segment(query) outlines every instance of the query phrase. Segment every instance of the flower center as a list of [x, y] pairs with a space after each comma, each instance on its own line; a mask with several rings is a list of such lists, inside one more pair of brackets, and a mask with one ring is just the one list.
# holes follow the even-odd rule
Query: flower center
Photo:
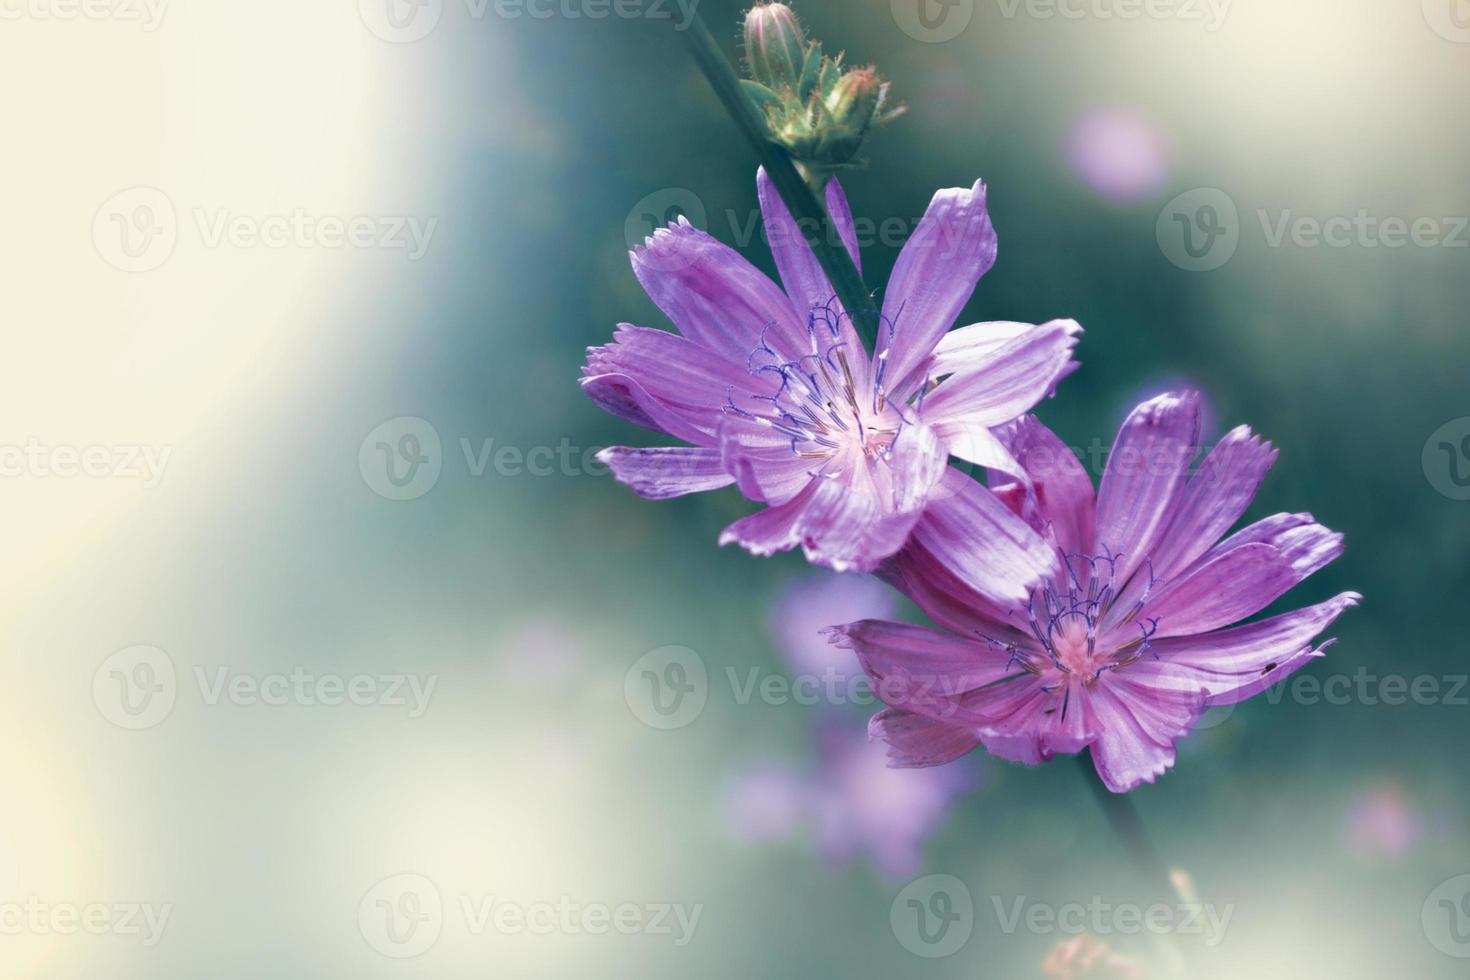
[[876, 381], [869, 381], [868, 364], [853, 359], [867, 356], [861, 349], [853, 351], [839, 339], [840, 330], [829, 309], [815, 310], [808, 323], [813, 352], [794, 360], [785, 360], [764, 341], [750, 356], [749, 365], [752, 374], [773, 374], [779, 380], [774, 395], [752, 396], [770, 407], [754, 412], [739, 407], [729, 398], [725, 409], [788, 436], [793, 455], [806, 459], [847, 463], [887, 461], [904, 420], [899, 407], [888, 401], [881, 385], [881, 372]]
[[1089, 641], [1088, 628], [1084, 618], [1074, 617], [1059, 623], [1052, 633], [1052, 649], [1061, 667], [1071, 674], [1095, 676], [1099, 671], [1100, 659], [1093, 650], [1094, 643]]
[[[1048, 678], [1049, 691], [1077, 683], [1091, 686], [1107, 671], [1127, 667], [1149, 650], [1149, 642], [1157, 627], [1157, 621], [1139, 621], [1140, 636], [1118, 643], [1111, 631], [1131, 621], [1144, 606], [1153, 585], [1151, 565], [1147, 563], [1148, 585], [1122, 618], [1108, 617], [1117, 597], [1116, 566], [1120, 556], [1105, 553], [1098, 556], [1060, 556], [1065, 568], [1065, 590], [1050, 581], [1032, 595], [1027, 611], [1030, 629], [1045, 658], [1015, 645], [1009, 648], [1014, 660], [1030, 673], [1053, 675]], [[1109, 621], [1108, 636], [1103, 637], [1105, 617]]]

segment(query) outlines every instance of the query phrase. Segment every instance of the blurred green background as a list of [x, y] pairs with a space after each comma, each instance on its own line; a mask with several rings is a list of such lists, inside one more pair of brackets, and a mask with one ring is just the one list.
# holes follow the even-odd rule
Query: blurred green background
[[[19, 109], [19, 178], [5, 193], [35, 235], [11, 242], [3, 280], [12, 297], [4, 442], [166, 443], [173, 459], [160, 485], [0, 480], [15, 556], [5, 621], [12, 798], [0, 815], [0, 901], [155, 902], [174, 906], [162, 942], [26, 930], [1, 935], [17, 977], [929, 976], [1028, 979], [1067, 932], [1003, 928], [996, 905], [1174, 901], [1138, 879], [1069, 760], [1033, 770], [968, 758], [965, 790], [938, 810], [914, 869], [885, 869], [864, 846], [833, 857], [805, 816], [753, 837], [740, 798], [743, 775], [771, 766], [817, 783], [830, 739], [860, 744], [867, 707], [742, 699], [726, 672], [791, 679], [771, 612], [812, 574], [794, 555], [764, 561], [714, 544], [720, 528], [751, 508], [734, 491], [646, 503], [584, 461], [596, 447], [662, 441], [595, 410], [575, 384], [586, 346], [607, 342], [617, 321], [667, 326], [636, 284], [625, 255], [653, 214], [696, 210], [709, 231], [773, 273], [757, 228], [753, 157], [694, 69], [664, 6], [598, 19], [576, 2], [542, 18], [445, 0], [420, 38], [408, 5], [391, 20], [366, 0], [307, 13], [272, 3], [255, 12], [176, 8], [153, 34], [23, 19], [4, 28], [14, 83], [58, 57], [96, 58], [95, 84], [47, 89]], [[937, 188], [987, 181], [1001, 255], [960, 321], [1078, 319], [1083, 366], [1038, 413], [1073, 446], [1107, 445], [1131, 405], [1181, 383], [1207, 392], [1214, 436], [1246, 421], [1282, 451], [1249, 517], [1306, 509], [1347, 536], [1347, 554], [1282, 601], [1283, 610], [1354, 588], [1367, 598], [1332, 629], [1340, 642], [1302, 674], [1435, 679], [1432, 703], [1261, 697], [1215, 717], [1182, 745], [1177, 769], [1133, 795], [1163, 857], [1233, 917], [1218, 946], [1173, 936], [1194, 977], [1463, 977], [1470, 937], [1464, 738], [1470, 733], [1464, 629], [1470, 513], [1455, 448], [1470, 431], [1465, 100], [1470, 48], [1453, 5], [1271, 0], [1162, 5], [965, 2], [925, 10], [952, 39], [914, 30], [914, 3], [806, 0], [797, 7], [814, 35], [885, 72], [910, 113], [872, 140], [867, 165], [842, 177], [858, 218], [901, 231], [864, 241], [868, 281], [883, 284], [904, 236]], [[192, 205], [438, 218], [430, 249], [415, 262], [389, 250], [210, 250], [184, 217]], [[387, 705], [207, 703], [194, 671], [434, 678], [422, 715]], [[692, 937], [476, 930], [465, 904], [496, 901], [701, 906]], [[162, 186], [181, 213], [179, 253], [159, 270], [127, 275], [97, 261], [86, 228], [108, 193], [135, 183]], [[178, 675], [173, 711], [139, 732], [114, 725], [91, 685], [110, 655], [138, 643], [165, 650]], [[660, 731], [630, 706], [641, 656], [672, 645], [692, 649], [708, 670], [707, 704], [683, 727]], [[910, 879], [954, 875], [974, 899], [969, 938], [945, 958], [917, 956], [895, 923]], [[405, 873], [428, 880], [442, 901], [434, 940], [413, 959], [384, 955], [374, 888]], [[373, 470], [375, 431], [422, 418], [439, 442], [433, 486], [400, 501]], [[1205, 272], [1180, 267], [1175, 213], [1198, 216], [1199, 188], [1222, 192], [1238, 243]], [[1272, 237], [1280, 222], [1355, 216], [1425, 227], [1418, 243], [1355, 231], [1339, 245]], [[698, 8], [735, 57], [741, 4], [706, 0]], [[1106, 935], [1110, 945], [1156, 972], [1169, 954], [1143, 936]], [[562, 455], [538, 475], [486, 444]], [[92, 129], [63, 126], [101, 88]], [[880, 822], [908, 785], [881, 782]], [[839, 809], [865, 790], [848, 784], [826, 798]]]

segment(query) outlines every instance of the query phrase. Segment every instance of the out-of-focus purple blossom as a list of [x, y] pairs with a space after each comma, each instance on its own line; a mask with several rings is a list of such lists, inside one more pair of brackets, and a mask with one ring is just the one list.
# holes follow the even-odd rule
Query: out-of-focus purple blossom
[[911, 876], [921, 868], [923, 844], [940, 827], [959, 797], [979, 784], [974, 769], [960, 766], [918, 770], [889, 769], [882, 744], [865, 739], [860, 729], [840, 723], [822, 723], [815, 728], [815, 756], [800, 768], [778, 763], [762, 763], [738, 774], [730, 781], [726, 794], [726, 820], [733, 838], [747, 844], [805, 840], [830, 867], [839, 868], [861, 859], [869, 860], [881, 875], [896, 879]]
[[1166, 184], [1170, 167], [1168, 142], [1161, 128], [1142, 112], [1127, 108], [1103, 108], [1087, 111], [1075, 120], [1066, 138], [1066, 158], [1072, 171], [1090, 190], [1111, 201], [1130, 202], [1158, 193]]
[[922, 844], [943, 822], [958, 797], [976, 785], [970, 770], [958, 767], [908, 770], [889, 769], [883, 744], [866, 739], [846, 726], [828, 725], [818, 729], [817, 742], [821, 761], [812, 795], [818, 849], [828, 862], [839, 866], [865, 855], [881, 873], [892, 878], [910, 877], [922, 867]]
[[1415, 847], [1423, 836], [1425, 824], [1423, 816], [1399, 786], [1387, 783], [1372, 788], [1360, 794], [1349, 804], [1346, 815], [1346, 838], [1350, 850], [1361, 857], [1372, 859], [1395, 859], [1403, 857]]
[[893, 591], [874, 578], [862, 575], [819, 572], [794, 582], [775, 604], [769, 619], [770, 629], [780, 653], [797, 674], [822, 677], [831, 669], [839, 682], [861, 673], [852, 652], [833, 647], [824, 632], [833, 625], [868, 618], [890, 618], [895, 614], [897, 605]]
[[1027, 480], [995, 491], [1053, 541], [1062, 570], [1026, 601], [995, 605], [963, 585], [952, 566], [988, 560], [985, 550], [943, 538], [910, 544], [882, 573], [947, 631], [869, 619], [832, 630], [834, 640], [855, 650], [878, 695], [889, 707], [873, 717], [869, 730], [889, 743], [892, 765], [937, 766], [983, 745], [994, 756], [1032, 765], [1087, 749], [1102, 781], [1116, 793], [1153, 781], [1175, 764], [1175, 744], [1193, 729], [1206, 709], [1252, 698], [1324, 654], [1317, 637], [1362, 597], [1349, 591], [1316, 605], [1238, 626], [1343, 553], [1342, 537], [1304, 513], [1272, 515], [1222, 539], [1250, 504], [1278, 453], [1243, 425], [1226, 434], [1197, 468], [1192, 465], [1200, 437], [1199, 396], [1186, 392], [1162, 395], [1137, 407], [1124, 423], [1096, 491], [1089, 475], [1057, 436], [1029, 415], [1000, 434], [1008, 449], [1026, 468]]

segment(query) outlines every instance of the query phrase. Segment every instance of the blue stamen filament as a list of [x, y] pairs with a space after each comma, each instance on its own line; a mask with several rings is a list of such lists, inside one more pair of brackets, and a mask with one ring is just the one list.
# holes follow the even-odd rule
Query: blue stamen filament
[[[1033, 594], [1025, 610], [1029, 630], [1047, 659], [1038, 661], [1036, 654], [1013, 644], [1004, 644], [986, 637], [991, 646], [1011, 655], [1006, 668], [1018, 663], [1025, 671], [1041, 676], [1049, 666], [1061, 676], [1042, 685], [1042, 690], [1048, 694], [1063, 693], [1062, 718], [1066, 717], [1072, 685], [1068, 681], [1074, 677], [1089, 685], [1097, 681], [1105, 672], [1125, 668], [1149, 652], [1156, 657], [1150, 643], [1158, 628], [1158, 619], [1136, 620], [1141, 636], [1100, 654], [1097, 648], [1098, 635], [1115, 599], [1122, 592], [1116, 579], [1120, 554], [1112, 554], [1105, 547], [1101, 555], [1061, 555], [1068, 585], [1064, 594], [1050, 581]], [[1110, 630], [1135, 620], [1146, 604], [1156, 582], [1151, 562], [1145, 561], [1148, 579], [1138, 599]], [[1080, 565], [1087, 568], [1085, 583], [1078, 575]]]
[[[793, 455], [806, 459], [828, 460], [848, 449], [857, 449], [868, 462], [891, 460], [893, 445], [906, 422], [904, 408], [888, 400], [881, 381], [882, 365], [877, 366], [871, 388], [871, 412], [860, 408], [865, 400], [849, 361], [849, 344], [842, 335], [842, 318], [848, 315], [835, 307], [835, 299], [810, 311], [807, 328], [810, 351], [794, 360], [785, 360], [767, 341], [770, 325], [762, 331], [759, 344], [749, 356], [747, 367], [753, 375], [772, 372], [780, 379], [773, 395], [746, 395], [749, 402], [769, 402], [770, 413], [736, 405], [733, 385], [727, 389], [725, 410], [788, 437]], [[820, 469], [814, 475], [835, 476]]]

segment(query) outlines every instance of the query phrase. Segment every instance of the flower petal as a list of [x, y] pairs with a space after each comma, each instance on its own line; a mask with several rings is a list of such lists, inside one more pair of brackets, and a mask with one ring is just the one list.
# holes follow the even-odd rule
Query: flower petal
[[[804, 234], [762, 167], [757, 174], [758, 193], [767, 238], [787, 294], [799, 312], [826, 306], [834, 297], [834, 292]], [[851, 209], [840, 185], [834, 178], [827, 186], [826, 205], [834, 226], [855, 265], [861, 270], [861, 259]]]
[[804, 490], [815, 476], [813, 461], [802, 457], [793, 449], [791, 437], [758, 420], [732, 414], [727, 416], [719, 431], [719, 447], [724, 468], [733, 475], [742, 493], [750, 499], [771, 504], [780, 504], [790, 500]]
[[696, 444], [704, 444], [711, 441], [711, 434], [703, 428], [687, 420], [652, 396], [637, 379], [623, 373], [608, 373], [588, 376], [581, 379], [581, 386], [595, 404], [612, 414], [654, 430]]
[[940, 339], [954, 323], [981, 278], [995, 263], [997, 239], [986, 207], [986, 186], [979, 180], [970, 188], [949, 188], [936, 193], [918, 227], [903, 248], [893, 270], [883, 304], [884, 325], [880, 328], [879, 357], [884, 385], [894, 398], [902, 400], [921, 379], [923, 368]]
[[1094, 551], [1096, 507], [1092, 481], [1076, 454], [1034, 416], [1026, 416], [998, 431], [998, 437], [1027, 473], [1035, 490], [1041, 515], [1050, 525], [1061, 550], [1068, 555], [1087, 555]]
[[805, 321], [777, 285], [731, 248], [681, 219], [656, 232], [631, 253], [634, 272], [650, 298], [668, 316], [683, 336], [719, 355], [733, 365], [744, 366], [755, 350], [766, 342], [787, 361], [808, 353]]
[[1058, 565], [1055, 552], [1036, 532], [998, 500], [988, 489], [951, 468], [942, 479], [939, 492], [932, 496], [914, 531], [915, 540], [964, 584], [986, 598], [999, 603], [1022, 603], [1043, 577], [1052, 574]]
[[[731, 404], [755, 410], [763, 403], [750, 399], [752, 394], [770, 394], [777, 384], [769, 375], [755, 374], [728, 362], [696, 344], [671, 332], [620, 324], [610, 345], [589, 348], [585, 373], [589, 379], [619, 376], [636, 380], [643, 393], [657, 401], [663, 412], [655, 412], [631, 393], [640, 408], [657, 420], [670, 413], [685, 424], [684, 430], [676, 434], [694, 443], [709, 444], [723, 421]], [[691, 428], [701, 434], [697, 439], [684, 434]]]
[[801, 545], [808, 561], [838, 571], [870, 571], [904, 545], [919, 513], [884, 513], [874, 494], [857, 491], [832, 478], [814, 478], [801, 493], [781, 505], [771, 507], [734, 522], [720, 535], [720, 544], [738, 543], [754, 554], [766, 556]]
[[641, 407], [639, 399], [625, 382], [624, 375], [615, 374], [602, 376], [584, 376], [580, 382], [582, 389], [597, 406], [610, 414], [648, 429], [666, 434], [672, 434]]
[[973, 750], [981, 741], [975, 728], [942, 722], [897, 708], [886, 708], [871, 717], [868, 727], [869, 737], [883, 740], [888, 746], [888, 765], [893, 768], [913, 768], [940, 765], [957, 759]]
[[1049, 691], [1040, 682], [1031, 684], [1024, 697], [1013, 697], [1007, 706], [1008, 714], [998, 715], [994, 698], [988, 706], [993, 719], [981, 728], [981, 736], [987, 750], [1004, 758], [1031, 764], [1048, 760], [1059, 754], [1074, 754], [1081, 751], [1095, 740], [1097, 722], [1088, 697], [1069, 690]]
[[1211, 548], [1245, 512], [1278, 454], [1269, 443], [1252, 434], [1248, 426], [1240, 426], [1228, 433], [1214, 448], [1187, 482], [1174, 518], [1152, 558], [1155, 574], [1162, 579], [1171, 578]]
[[611, 469], [614, 477], [647, 499], [667, 499], [691, 493], [715, 490], [731, 485], [735, 479], [725, 470], [719, 451], [708, 448], [670, 447], [640, 449], [624, 447], [611, 447], [598, 453], [596, 458]]
[[948, 471], [948, 455], [933, 428], [922, 424], [907, 424], [902, 427], [892, 444], [888, 462], [889, 477], [892, 485], [892, 511], [917, 514], [926, 504], [930, 494]]
[[1012, 676], [1016, 669], [1007, 654], [980, 641], [945, 633], [921, 626], [880, 620], [865, 620], [834, 627], [827, 634], [840, 646], [855, 651], [863, 671], [874, 681], [875, 691], [885, 703], [933, 714], [942, 701]]
[[1204, 710], [1204, 695], [1173, 695], [1173, 707], [1166, 711], [1166, 702], [1152, 701], [1135, 686], [1098, 684], [1088, 701], [1097, 717], [1097, 741], [1092, 742], [1092, 761], [1107, 788], [1116, 793], [1125, 793], [1144, 783], [1151, 783], [1175, 765], [1175, 740], [1192, 729]]
[[[1273, 546], [1260, 543], [1250, 543], [1218, 554], [1202, 562], [1187, 574], [1165, 585], [1146, 601], [1138, 615], [1138, 621], [1157, 619], [1157, 638], [1203, 633], [1235, 623], [1270, 604], [1301, 581], [1287, 556]], [[1122, 624], [1116, 630], [1127, 630], [1130, 624]]]
[[1310, 513], [1282, 513], [1264, 519], [1243, 529], [1222, 542], [1208, 553], [1207, 558], [1249, 543], [1264, 543], [1275, 547], [1286, 556], [1300, 581], [1340, 556], [1343, 550], [1343, 535], [1318, 524]]
[[1013, 480], [1027, 480], [1026, 475], [1021, 465], [987, 425], [962, 419], [933, 422], [933, 430], [945, 445], [949, 454]]
[[1026, 642], [1030, 636], [1017, 630], [1006, 609], [981, 596], [967, 586], [921, 544], [911, 538], [904, 548], [877, 571], [879, 577], [912, 600], [932, 621], [953, 632], [965, 635], [976, 634], [994, 639], [998, 642]]
[[[1168, 745], [1190, 733], [1208, 705], [1208, 695], [1203, 686], [1193, 681], [1168, 675], [1152, 674], [1146, 670], [1135, 670], [1139, 665], [1135, 664], [1126, 669], [1110, 674], [1097, 690], [1104, 689], [1124, 707], [1149, 739], [1160, 745]], [[1153, 683], [1167, 677], [1170, 683]]]
[[934, 349], [927, 366], [927, 375], [936, 378], [963, 371], [976, 361], [992, 355], [1009, 344], [1037, 328], [1036, 324], [1006, 321], [991, 321], [978, 323], [954, 329], [943, 335]]
[[1110, 454], [1098, 492], [1096, 541], [1099, 548], [1122, 554], [1116, 567], [1116, 585], [1120, 590], [1157, 547], [1175, 511], [1187, 477], [1188, 466], [1197, 448], [1200, 426], [1200, 399], [1196, 392], [1163, 394], [1135, 408], [1123, 425]]
[[932, 423], [950, 420], [964, 420], [970, 423], [993, 427], [1016, 419], [1054, 391], [1058, 380], [1070, 364], [1077, 336], [1082, 330], [1074, 320], [1058, 320], [1034, 328], [1000, 349], [978, 357], [939, 385], [923, 402], [923, 417]]
[[1142, 660], [1128, 668], [1129, 672], [1159, 673], [1190, 676], [1208, 691], [1211, 705], [1236, 704], [1284, 680], [1300, 667], [1321, 654], [1313, 641], [1345, 610], [1358, 604], [1362, 596], [1348, 591], [1325, 602], [1246, 625], [1200, 635], [1163, 639], [1151, 644], [1157, 661]]

